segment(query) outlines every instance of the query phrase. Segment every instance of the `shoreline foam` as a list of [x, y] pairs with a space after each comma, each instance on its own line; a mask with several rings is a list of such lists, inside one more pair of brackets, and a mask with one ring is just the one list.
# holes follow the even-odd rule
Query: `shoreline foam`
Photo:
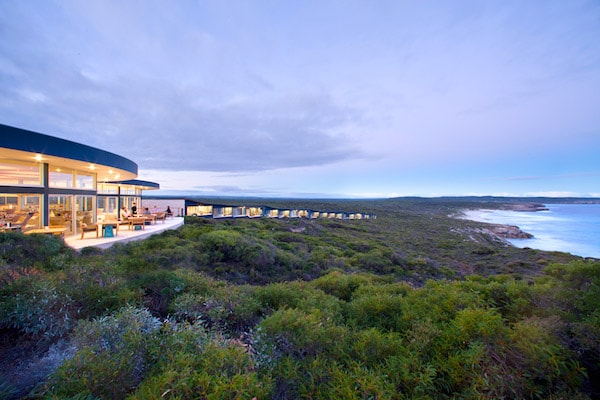
[[[530, 239], [534, 237], [532, 234], [524, 231], [518, 226], [513, 224], [505, 224], [494, 222], [492, 218], [484, 216], [487, 214], [491, 214], [497, 210], [480, 209], [476, 210], [471, 209], [467, 210], [463, 210], [458, 218], [472, 221], [485, 223], [490, 225], [488, 232], [503, 239]], [[518, 210], [509, 210], [513, 212]], [[518, 211], [524, 211], [523, 209]], [[509, 242], [511, 245], [515, 245]]]
[[454, 216], [457, 218], [484, 223], [489, 226], [494, 224], [517, 225], [525, 232], [533, 234], [532, 238], [511, 238], [505, 239], [510, 245], [520, 248], [531, 248], [546, 251], [555, 251], [568, 253], [585, 258], [600, 259], [600, 214], [598, 210], [586, 213], [569, 211], [573, 207], [590, 207], [594, 205], [553, 204], [548, 206], [548, 211], [537, 209], [544, 212], [520, 212], [511, 209], [510, 204], [506, 207], [494, 209], [463, 209], [461, 213]]

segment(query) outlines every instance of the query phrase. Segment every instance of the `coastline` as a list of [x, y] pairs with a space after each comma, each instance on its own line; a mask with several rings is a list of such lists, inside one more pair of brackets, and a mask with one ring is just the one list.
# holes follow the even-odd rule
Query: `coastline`
[[[494, 222], [491, 214], [498, 210], [482, 209], [470, 209], [466, 210], [462, 210], [460, 214], [456, 216], [456, 218], [485, 223], [490, 227], [479, 230], [477, 233], [483, 233], [493, 236], [498, 240], [508, 245], [515, 246], [507, 239], [530, 239], [534, 237], [532, 234], [524, 231], [518, 226], [513, 224], [502, 224]], [[507, 209], [507, 211], [515, 211], [519, 212], [530, 211], [534, 211], [528, 207], [526, 208], [520, 208], [515, 210]], [[541, 210], [537, 207], [535, 211]]]
[[[519, 226], [512, 224], [507, 224], [494, 222], [495, 218], [491, 215], [497, 211], [522, 212], [534, 212], [549, 211], [548, 207], [542, 203], [530, 202], [520, 202], [516, 203], [510, 203], [504, 204], [498, 209], [467, 209], [463, 210], [456, 216], [457, 218], [486, 223], [490, 225], [489, 232], [490, 233], [502, 239], [530, 239], [535, 236], [528, 232], [522, 230]], [[514, 244], [507, 242], [512, 245]]]
[[477, 222], [483, 222], [491, 225], [490, 231], [497, 236], [504, 239], [530, 239], [534, 237], [533, 234], [523, 231], [519, 226], [512, 224], [506, 224], [494, 222], [495, 218], [485, 215], [487, 214], [491, 215], [499, 210], [503, 211], [518, 212], [534, 212], [549, 211], [549, 208], [545, 205], [541, 203], [529, 202], [521, 202], [517, 203], [508, 203], [501, 206], [498, 210], [490, 209], [472, 209], [462, 210], [458, 218], [465, 219]]
[[532, 212], [547, 211], [550, 209], [546, 205], [539, 203], [515, 203], [513, 204], [507, 204], [501, 209], [519, 212]]
[[[507, 243], [518, 248], [530, 248], [547, 251], [556, 251], [568, 253], [586, 258], [600, 259], [600, 204], [579, 204], [549, 204], [546, 211], [541, 205], [527, 206], [509, 204], [491, 209], [464, 209], [455, 217], [462, 219], [485, 223], [485, 228], [468, 228], [472, 232], [486, 233], [488, 237], [501, 238]], [[514, 233], [503, 228], [515, 227], [527, 235], [520, 237], [511, 237]], [[527, 210], [537, 212], [519, 212]], [[478, 239], [476, 235], [473, 240]]]

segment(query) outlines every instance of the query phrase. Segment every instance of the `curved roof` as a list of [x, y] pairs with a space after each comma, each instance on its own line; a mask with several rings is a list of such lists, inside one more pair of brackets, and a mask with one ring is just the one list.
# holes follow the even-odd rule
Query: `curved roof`
[[160, 189], [160, 185], [157, 183], [148, 181], [133, 179], [131, 180], [109, 182], [111, 183], [121, 185], [128, 185], [137, 186], [144, 190], [151, 190], [156, 189], [156, 190]]
[[[81, 170], [90, 170], [97, 174], [99, 181], [105, 180], [131, 179], [137, 177], [138, 167], [136, 163], [126, 158], [113, 153], [75, 142], [35, 132], [0, 124], [0, 158], [5, 158], [24, 161], [43, 161], [54, 165]], [[40, 155], [36, 159], [35, 155]]]

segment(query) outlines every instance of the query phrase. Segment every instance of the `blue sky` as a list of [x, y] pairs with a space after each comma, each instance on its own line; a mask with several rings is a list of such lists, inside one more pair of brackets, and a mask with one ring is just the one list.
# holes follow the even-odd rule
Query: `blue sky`
[[3, 0], [0, 4], [0, 122], [80, 142], [117, 153], [139, 163], [140, 178], [161, 183], [161, 194], [184, 193], [203, 195], [322, 197], [370, 197], [464, 195], [503, 195], [600, 196], [600, 4], [597, 0], [491, 1], [215, 1]]

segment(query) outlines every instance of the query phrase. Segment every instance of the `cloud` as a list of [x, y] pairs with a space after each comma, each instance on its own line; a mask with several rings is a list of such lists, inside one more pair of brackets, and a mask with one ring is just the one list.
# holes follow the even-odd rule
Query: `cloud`
[[[5, 123], [79, 141], [123, 155], [136, 161], [142, 169], [222, 171], [254, 171], [330, 164], [366, 156], [354, 138], [361, 115], [360, 110], [338, 103], [327, 89], [285, 87], [264, 76], [256, 68], [241, 66], [236, 56], [229, 54], [226, 44], [191, 25], [160, 25], [160, 13], [144, 13], [145, 20], [157, 23], [156, 27], [143, 26], [129, 5], [118, 9], [113, 2], [104, 6], [97, 2], [85, 7], [74, 3], [72, 8], [47, 7], [32, 16], [24, 13], [18, 16], [30, 21], [39, 19], [43, 11], [48, 12], [49, 23], [29, 32], [11, 20], [8, 37], [15, 40], [0, 45], [0, 99], [0, 113]], [[169, 21], [182, 16], [182, 10], [166, 11], [165, 20]], [[66, 22], [65, 28], [51, 23]], [[111, 14], [117, 16], [117, 23], [110, 19]], [[60, 40], [66, 48], [58, 47]]]
[[[343, 160], [364, 157], [346, 128], [354, 125], [360, 116], [358, 112], [339, 105], [327, 93], [288, 91], [264, 91], [254, 96], [249, 93], [230, 95], [208, 93], [202, 85], [179, 87], [177, 83], [158, 79], [122, 77], [105, 81], [95, 79], [88, 71], [65, 72], [50, 79], [45, 76], [36, 76], [36, 71], [24, 69], [33, 80], [30, 87], [22, 83], [4, 86], [3, 92], [12, 92], [12, 102], [0, 109], [6, 115], [11, 108], [13, 114], [11, 118], [16, 125], [76, 140], [84, 136], [89, 138], [90, 144], [122, 154], [136, 160], [141, 167], [177, 170], [234, 171], [251, 171], [312, 165], [325, 165]], [[69, 65], [53, 66], [58, 69], [69, 71]], [[31, 115], [39, 115], [35, 122], [31, 122]], [[54, 131], [48, 132], [47, 126], [54, 126]]]

